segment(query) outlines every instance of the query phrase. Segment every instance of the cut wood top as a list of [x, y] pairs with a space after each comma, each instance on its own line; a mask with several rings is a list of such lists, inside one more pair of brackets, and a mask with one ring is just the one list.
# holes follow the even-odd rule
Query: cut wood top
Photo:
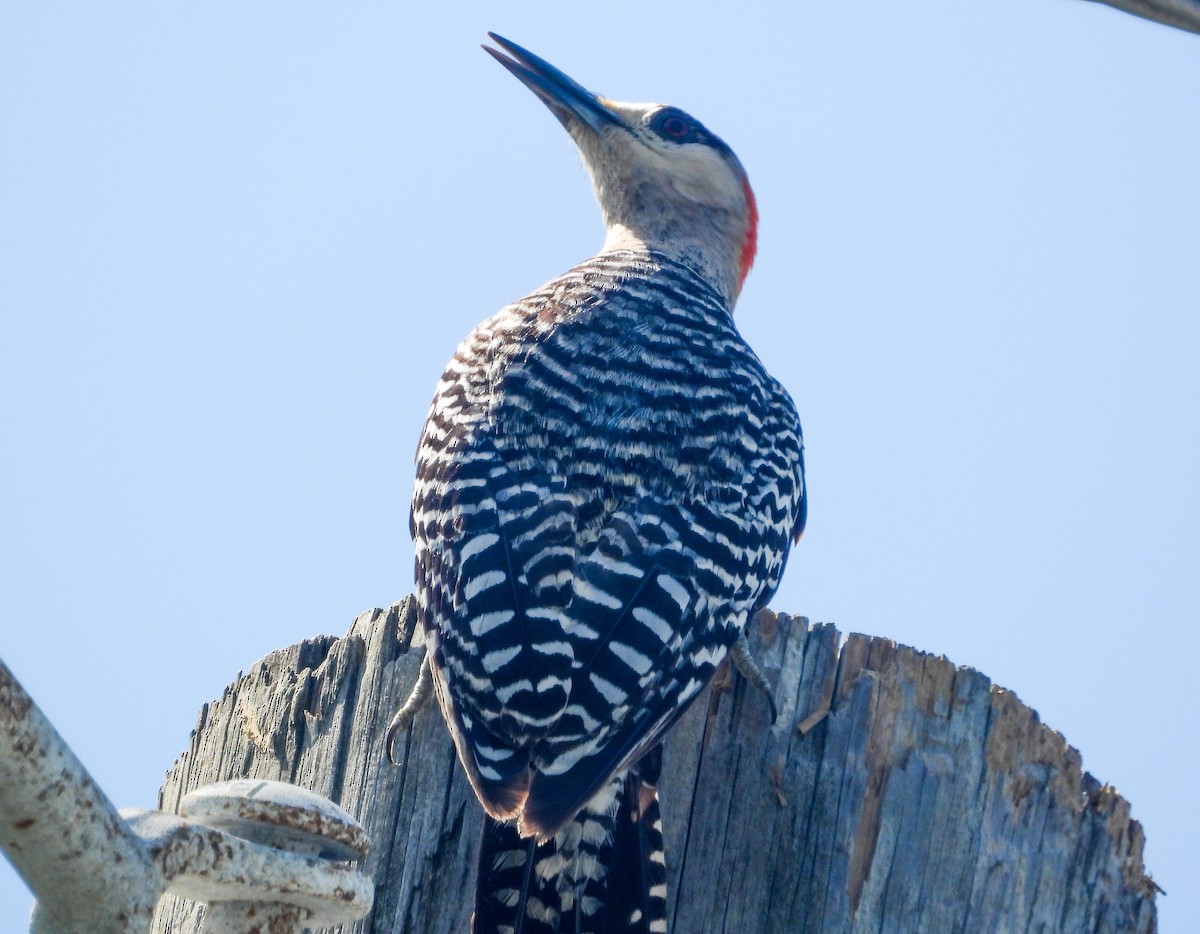
[[[1080, 755], [1013, 695], [974, 670], [875, 636], [842, 635], [832, 626], [764, 611], [750, 640], [781, 714], [771, 725], [768, 702], [740, 677], [721, 674], [668, 736], [661, 792], [672, 912], [676, 932], [1119, 932], [1155, 932], [1155, 887], [1142, 866], [1143, 833], [1124, 798], [1083, 770]], [[377, 884], [375, 909], [354, 931], [462, 932], [468, 930], [480, 815], [434, 703], [424, 710], [399, 744], [400, 766], [387, 763], [382, 742], [389, 719], [416, 679], [422, 642], [409, 601], [360, 615], [344, 638], [319, 637], [270, 654], [202, 709], [188, 749], [167, 774], [160, 805], [172, 811], [185, 791], [210, 782], [245, 777], [282, 779], [304, 785], [337, 801], [366, 827], [374, 842], [366, 863]], [[176, 901], [160, 907], [157, 931], [198, 931], [196, 910]]]

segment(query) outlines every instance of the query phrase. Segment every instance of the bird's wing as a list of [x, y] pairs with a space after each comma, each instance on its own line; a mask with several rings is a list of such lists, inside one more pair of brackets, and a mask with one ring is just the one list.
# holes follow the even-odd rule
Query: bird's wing
[[515, 816], [523, 803], [530, 779], [530, 757], [533, 741], [555, 722], [566, 705], [570, 685], [572, 652], [562, 633], [561, 612], [570, 598], [570, 571], [574, 561], [574, 502], [528, 458], [519, 464], [503, 457], [484, 437], [475, 445], [470, 456], [444, 462], [432, 461], [414, 496], [413, 523], [417, 545], [416, 586], [430, 638], [429, 650], [438, 697], [471, 784], [490, 815], [499, 819]]
[[760, 601], [766, 582], [777, 577], [787, 550], [790, 523], [766, 527], [740, 510], [715, 508], [694, 500], [681, 505], [648, 495], [610, 518], [595, 545], [576, 560], [573, 596], [565, 614], [587, 639], [576, 646], [569, 699], [554, 732], [537, 746], [535, 768], [521, 816], [524, 830], [539, 834], [553, 833], [612, 776], [650, 751], [704, 687]]
[[439, 538], [418, 550], [418, 583], [433, 626], [432, 663], [440, 699], [473, 787], [494, 817], [520, 816], [525, 831], [546, 835], [561, 827], [609, 778], [649, 751], [703, 688], [752, 613], [780, 578], [796, 509], [776, 509], [773, 496], [751, 505], [742, 495], [718, 503], [695, 494], [678, 502], [650, 493], [612, 513], [588, 548], [578, 554], [574, 543], [575, 505], [559, 480], [531, 473], [539, 468], [481, 455], [482, 447], [438, 489]]

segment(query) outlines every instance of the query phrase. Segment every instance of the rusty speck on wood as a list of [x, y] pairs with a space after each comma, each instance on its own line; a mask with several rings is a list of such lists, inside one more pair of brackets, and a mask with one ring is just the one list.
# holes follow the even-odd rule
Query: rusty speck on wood
[[755, 622], [764, 648], [768, 648], [772, 645], [779, 630], [778, 616], [773, 611], [763, 608], [756, 615]]
[[783, 765], [784, 761], [783, 756], [780, 756], [770, 770], [770, 774], [773, 790], [776, 796], [778, 803], [781, 807], [785, 807], [789, 804], [783, 792]]
[[797, 725], [797, 730], [801, 735], [805, 735], [817, 725], [829, 714], [830, 708], [826, 705], [821, 708], [806, 718]]

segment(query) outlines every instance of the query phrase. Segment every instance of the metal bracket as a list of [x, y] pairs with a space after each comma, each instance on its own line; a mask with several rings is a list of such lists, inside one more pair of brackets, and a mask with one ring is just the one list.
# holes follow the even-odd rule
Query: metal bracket
[[298, 932], [356, 921], [371, 909], [373, 881], [347, 861], [364, 858], [370, 843], [365, 831], [346, 811], [316, 793], [280, 781], [237, 780], [191, 791], [181, 802], [181, 815], [137, 809], [118, 812], [5, 664], [0, 661], [0, 846], [37, 897], [29, 929], [36, 934], [136, 934], [149, 931], [157, 901], [167, 892], [208, 904], [202, 929], [208, 934], [247, 934], [262, 930]]

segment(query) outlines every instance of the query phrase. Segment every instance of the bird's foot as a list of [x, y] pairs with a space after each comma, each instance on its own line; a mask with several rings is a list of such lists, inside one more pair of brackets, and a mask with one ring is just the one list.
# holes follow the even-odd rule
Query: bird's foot
[[396, 713], [390, 723], [386, 733], [385, 744], [388, 758], [394, 765], [398, 761], [395, 755], [395, 742], [398, 735], [410, 727], [415, 716], [428, 702], [432, 694], [433, 682], [429, 658], [427, 654], [422, 661], [417, 681], [404, 704]]
[[751, 652], [745, 632], [742, 632], [730, 650], [730, 657], [733, 665], [746, 680], [763, 694], [769, 705], [772, 725], [776, 722], [778, 714], [772, 690]]

